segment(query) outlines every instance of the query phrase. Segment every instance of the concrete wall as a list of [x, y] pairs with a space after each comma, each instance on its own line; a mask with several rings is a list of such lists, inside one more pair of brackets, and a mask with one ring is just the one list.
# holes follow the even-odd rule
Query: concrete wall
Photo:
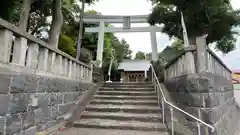
[[[220, 135], [233, 135], [239, 126], [238, 124], [240, 119], [239, 120], [240, 114], [237, 109], [234, 96], [233, 86], [231, 82], [224, 77], [212, 74], [213, 73], [203, 73], [201, 74], [193, 74], [183, 75], [169, 80], [164, 83], [168, 90], [170, 96], [174, 101], [176, 105], [184, 110], [197, 117], [209, 124], [213, 125], [216, 129], [215, 134]], [[175, 115], [177, 121], [194, 132], [191, 134], [197, 134], [197, 123], [191, 119], [186, 116], [180, 115]], [[201, 126], [201, 135], [206, 135], [207, 130]], [[185, 130], [179, 129], [180, 125], [177, 129], [180, 134], [185, 135]]]
[[19, 75], [14, 75], [0, 74], [0, 134], [9, 135], [31, 135], [35, 134], [35, 132], [44, 130], [57, 124], [61, 121], [62, 116], [68, 113], [76, 104], [79, 97], [95, 86], [91, 83], [82, 83], [78, 81], [67, 80], [40, 76], [23, 74]]

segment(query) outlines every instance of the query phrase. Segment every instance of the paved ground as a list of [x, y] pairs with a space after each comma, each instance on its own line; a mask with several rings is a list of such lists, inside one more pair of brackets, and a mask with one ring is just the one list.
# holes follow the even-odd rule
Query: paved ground
[[126, 130], [122, 130], [106, 129], [101, 129], [85, 128], [74, 128], [66, 130], [65, 131], [58, 134], [59, 135], [169, 135], [165, 133], [161, 133], [160, 131], [142, 131]]

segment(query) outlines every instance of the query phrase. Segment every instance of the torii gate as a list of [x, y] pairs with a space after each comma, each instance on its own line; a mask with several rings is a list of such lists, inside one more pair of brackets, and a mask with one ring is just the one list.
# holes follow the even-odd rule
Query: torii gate
[[[131, 23], [148, 23], [147, 21], [148, 15], [144, 15], [124, 16], [118, 16], [114, 15], [114, 16], [105, 15], [101, 15], [85, 14], [83, 18], [83, 21], [87, 23], [99, 23], [99, 27], [89, 27], [85, 28], [85, 32], [88, 33], [98, 33], [98, 37], [97, 54], [97, 61], [100, 61], [100, 65], [98, 66], [102, 67], [102, 62], [104, 43], [104, 33], [106, 33], [113, 32], [111, 33], [120, 32], [150, 32], [151, 42], [152, 46], [152, 60], [155, 61], [156, 61], [158, 57], [157, 56], [158, 53], [157, 44], [156, 32], [160, 32], [162, 31], [162, 27], [153, 26], [143, 27], [131, 27]], [[105, 27], [105, 23], [122, 23], [123, 25], [123, 27]]]

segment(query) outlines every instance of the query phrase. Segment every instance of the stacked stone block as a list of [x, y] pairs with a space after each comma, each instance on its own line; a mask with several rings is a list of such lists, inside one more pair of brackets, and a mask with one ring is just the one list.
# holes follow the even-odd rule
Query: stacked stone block
[[87, 90], [91, 88], [92, 84], [78, 82], [76, 81], [45, 77], [33, 75], [12, 75], [0, 74], [0, 134], [9, 135], [32, 135], [38, 131], [42, 131], [59, 123], [61, 116], [69, 112], [74, 105], [75, 107], [78, 97], [81, 95]]
[[[233, 90], [233, 86], [231, 82], [225, 78], [211, 73], [204, 73], [200, 74], [193, 74], [183, 75], [179, 77], [174, 78], [165, 82], [165, 86], [166, 86], [171, 97], [177, 105], [177, 106], [199, 118], [209, 124], [213, 125], [216, 129], [215, 133], [207, 132], [205, 126], [200, 125], [201, 127], [201, 135], [209, 134], [226, 135], [233, 135], [238, 127], [239, 119], [238, 121], [240, 115], [237, 109], [236, 103], [235, 102]], [[180, 120], [184, 125], [197, 133], [197, 123], [191, 119], [186, 116], [185, 117], [185, 121]], [[184, 129], [180, 134], [184, 134]], [[179, 117], [175, 119], [180, 119]], [[181, 117], [184, 117], [182, 114]], [[178, 130], [181, 131], [181, 129]]]

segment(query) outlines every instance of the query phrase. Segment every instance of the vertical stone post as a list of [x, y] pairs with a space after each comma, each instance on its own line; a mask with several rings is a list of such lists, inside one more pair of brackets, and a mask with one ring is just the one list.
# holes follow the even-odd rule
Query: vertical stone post
[[71, 78], [72, 76], [72, 60], [69, 60], [68, 69], [68, 77]]
[[72, 78], [75, 79], [76, 79], [76, 63], [74, 61], [73, 65], [73, 69]]
[[185, 71], [185, 73], [196, 73], [195, 62], [194, 57], [192, 52], [186, 52], [185, 59], [184, 67]]
[[40, 70], [47, 71], [48, 59], [48, 54], [49, 50], [46, 48], [41, 48], [39, 49], [39, 53], [38, 68]]
[[[155, 31], [151, 31], [150, 34], [151, 40], [152, 54], [152, 59], [153, 61], [157, 61], [158, 57], [158, 52], [157, 43], [156, 32]], [[153, 26], [152, 26], [153, 28], [155, 27]]]
[[76, 79], [79, 80], [80, 80], [80, 73], [79, 68], [80, 70], [80, 65], [78, 63], [76, 66]]
[[197, 72], [200, 73], [205, 72], [207, 69], [208, 71], [207, 66], [207, 48], [205, 36], [201, 36], [196, 38], [197, 52]]
[[54, 64], [56, 68], [55, 67], [56, 73], [56, 74], [61, 75], [62, 75], [62, 55], [57, 55], [56, 57], [55, 64]]
[[39, 48], [38, 44], [34, 43], [30, 43], [28, 46], [27, 59], [27, 61], [26, 66], [31, 68], [36, 69], [37, 67], [38, 60]]
[[87, 69], [84, 65], [83, 70], [83, 80], [87, 81], [86, 80], [86, 69]]
[[81, 64], [81, 69], [80, 67], [81, 73], [81, 79], [83, 79], [84, 73], [83, 75], [84, 71], [84, 68]]
[[[194, 57], [192, 52], [187, 51], [185, 55], [184, 67], [184, 71], [186, 74], [191, 73], [195, 73], [196, 71]], [[185, 46], [186, 48], [190, 46], [189, 43], [189, 40], [185, 24], [183, 14], [181, 11], [181, 22], [183, 30], [184, 48]], [[190, 44], [193, 45], [195, 45], [195, 42], [191, 42]], [[195, 37], [194, 40], [195, 41]]]
[[79, 65], [79, 78], [81, 81], [82, 77], [82, 65]]
[[90, 70], [91, 69], [87, 68], [86, 73], [86, 80], [89, 81], [90, 77], [89, 79], [90, 75], [89, 77]]
[[1, 29], [0, 32], [0, 49], [1, 47], [0, 52], [0, 62], [7, 63], [9, 62], [11, 52], [12, 40], [13, 33], [10, 31], [6, 29]]
[[66, 58], [64, 58], [64, 76], [68, 76], [68, 59]]
[[27, 43], [27, 39], [23, 37], [17, 37], [15, 40], [14, 44], [13, 55], [12, 63], [22, 66], [26, 65], [25, 64], [26, 56], [27, 46], [28, 48]]
[[91, 67], [89, 73], [89, 81], [92, 82], [93, 80], [92, 81], [93, 77], [93, 63], [91, 63], [90, 66]]
[[104, 45], [104, 31], [105, 25], [104, 21], [101, 21], [99, 25], [98, 39], [97, 52], [97, 61], [99, 61], [100, 62], [99, 67], [102, 67], [103, 51]]
[[54, 73], [55, 71], [55, 67], [56, 53], [55, 52], [51, 52], [49, 53], [48, 64], [48, 70], [49, 72]]

